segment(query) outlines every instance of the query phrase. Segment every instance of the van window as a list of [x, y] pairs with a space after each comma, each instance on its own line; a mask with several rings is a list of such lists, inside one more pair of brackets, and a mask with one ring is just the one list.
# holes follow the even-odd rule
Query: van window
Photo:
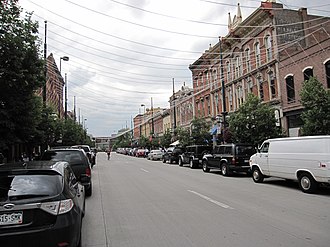
[[268, 153], [269, 145], [269, 143], [267, 142], [265, 143], [264, 143], [260, 149], [260, 152], [263, 153]]

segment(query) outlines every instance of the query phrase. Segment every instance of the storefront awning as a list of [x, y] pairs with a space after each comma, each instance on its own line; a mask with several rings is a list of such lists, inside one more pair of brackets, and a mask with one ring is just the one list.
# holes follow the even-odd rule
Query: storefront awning
[[176, 141], [170, 144], [170, 146], [176, 146], [180, 144], [179, 141], [179, 140]]

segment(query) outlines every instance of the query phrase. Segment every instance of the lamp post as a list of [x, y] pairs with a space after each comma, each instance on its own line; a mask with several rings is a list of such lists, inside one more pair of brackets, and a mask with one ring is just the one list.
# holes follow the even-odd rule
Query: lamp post
[[84, 118], [83, 121], [83, 129], [86, 130], [86, 124], [87, 118]]
[[60, 57], [60, 74], [61, 72], [61, 63], [62, 59], [64, 61], [69, 61], [69, 57], [67, 56], [62, 56], [64, 57]]
[[146, 136], [146, 128], [145, 117], [145, 104], [141, 104], [141, 108], [142, 106], [144, 109], [143, 117], [143, 121], [145, 133], [145, 138]]
[[219, 43], [220, 61], [221, 79], [222, 97], [222, 120], [223, 136], [226, 126], [226, 114], [227, 116], [226, 107], [225, 90], [224, 72], [223, 66], [223, 62], [222, 45], [221, 47], [222, 41], [222, 37], [219, 37]]
[[[67, 100], [68, 102], [67, 95], [67, 75], [65, 72], [65, 121], [67, 118]], [[62, 59], [64, 61], [69, 61], [69, 57], [67, 56], [62, 56], [64, 57], [60, 57], [60, 74], [61, 72], [61, 63]]]

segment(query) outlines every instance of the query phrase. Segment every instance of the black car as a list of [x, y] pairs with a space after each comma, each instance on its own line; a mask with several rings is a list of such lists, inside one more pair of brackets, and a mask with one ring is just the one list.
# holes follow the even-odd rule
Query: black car
[[85, 193], [84, 188], [77, 180], [71, 168], [67, 162], [50, 162], [34, 161], [24, 163], [6, 164], [0, 165], [0, 240], [1, 246], [5, 247], [9, 246], [16, 247], [20, 246], [29, 247], [46, 247], [71, 246], [76, 247], [81, 246], [81, 235], [82, 221], [85, 211]]
[[179, 162], [179, 155], [181, 155], [184, 151], [185, 150], [181, 147], [171, 146], [164, 152], [162, 160], [164, 164], [165, 163], [168, 161], [170, 164], [174, 162], [177, 163]]
[[195, 168], [199, 167], [202, 163], [202, 159], [205, 154], [210, 153], [211, 153], [212, 149], [212, 147], [211, 146], [203, 145], [193, 145], [185, 147], [185, 152], [184, 152], [180, 155], [179, 156], [179, 166], [183, 166], [185, 164], [189, 164], [190, 168]]
[[74, 149], [70, 148], [68, 149], [56, 149], [46, 150], [41, 156], [40, 160], [49, 161], [65, 161], [69, 163], [77, 179], [80, 183], [84, 185], [86, 193], [86, 196], [91, 196], [92, 192], [92, 183], [91, 176], [92, 178], [91, 166], [89, 161], [86, 155], [82, 149]]
[[231, 175], [232, 171], [239, 172], [250, 172], [249, 160], [250, 156], [257, 152], [253, 145], [247, 144], [236, 144], [230, 143], [232, 144], [225, 144], [217, 146], [216, 145], [212, 152], [213, 153], [204, 155], [202, 163], [204, 172], [208, 172], [212, 169], [220, 169], [223, 176], [227, 176]]
[[71, 148], [78, 149], [83, 149], [86, 154], [88, 158], [90, 163], [91, 163], [92, 167], [96, 164], [96, 154], [93, 152], [92, 151], [89, 145], [73, 145], [75, 146], [71, 146]]

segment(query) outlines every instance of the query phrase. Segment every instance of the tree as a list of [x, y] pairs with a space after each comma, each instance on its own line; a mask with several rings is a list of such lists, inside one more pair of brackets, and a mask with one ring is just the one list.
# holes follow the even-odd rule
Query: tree
[[177, 129], [177, 137], [179, 141], [180, 145], [184, 147], [192, 144], [192, 142], [190, 134], [190, 130], [185, 128], [179, 127]]
[[171, 143], [171, 139], [172, 137], [170, 131], [167, 129], [164, 134], [164, 135], [160, 137], [160, 145], [163, 147], [168, 147]]
[[322, 83], [312, 76], [309, 80], [304, 82], [300, 95], [301, 97], [301, 102], [304, 107], [304, 112], [300, 115], [303, 122], [302, 130], [302, 135], [330, 135], [330, 91], [328, 91], [323, 87]]
[[192, 120], [191, 125], [192, 130], [191, 132], [191, 136], [192, 144], [199, 145], [210, 145], [212, 142], [212, 137], [209, 131], [210, 130], [210, 126], [206, 121], [205, 119], [201, 118], [196, 118]]
[[41, 59], [37, 33], [38, 23], [31, 20], [31, 14], [26, 14], [25, 18], [21, 18], [21, 9], [18, 5], [18, 0], [8, 0], [6, 1], [0, 1], [0, 149], [4, 150], [17, 143], [27, 143], [35, 138], [38, 134], [37, 132], [38, 118], [41, 114], [41, 99], [35, 95], [35, 91], [42, 86], [44, 80], [43, 71], [43, 60]]
[[262, 143], [265, 139], [277, 137], [281, 136], [281, 131], [276, 125], [276, 120], [273, 107], [272, 109], [268, 104], [262, 103], [260, 99], [256, 96], [252, 94], [249, 94], [247, 100], [240, 107], [236, 112], [230, 114], [229, 121], [229, 130], [232, 136], [231, 137], [234, 142], [241, 143], [250, 143], [256, 146]]

